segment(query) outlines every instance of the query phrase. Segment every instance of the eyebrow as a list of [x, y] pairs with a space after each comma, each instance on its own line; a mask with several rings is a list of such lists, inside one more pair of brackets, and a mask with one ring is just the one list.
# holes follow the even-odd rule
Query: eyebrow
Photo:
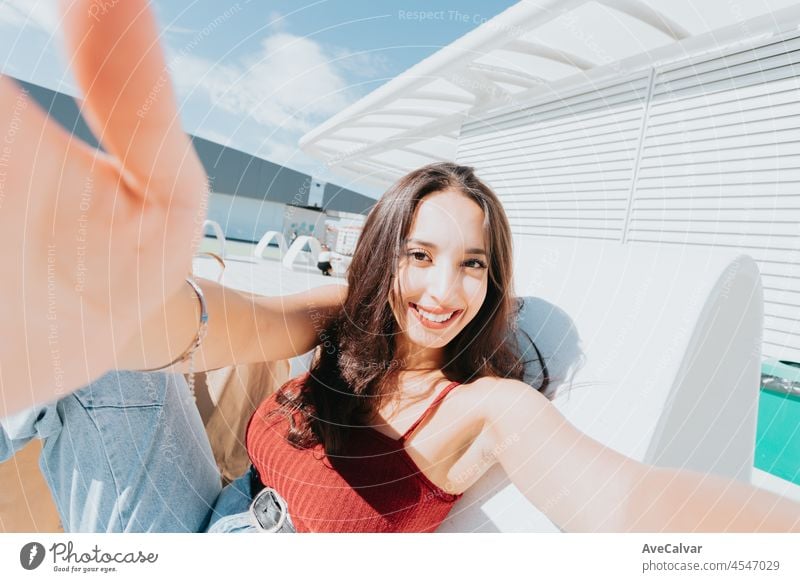
[[[416, 239], [408, 238], [410, 239], [406, 239], [406, 244], [414, 244], [430, 248], [434, 250], [438, 250], [437, 245], [433, 243]], [[465, 254], [477, 254], [486, 256], [487, 254], [484, 249], [475, 247], [475, 248], [466, 249]]]

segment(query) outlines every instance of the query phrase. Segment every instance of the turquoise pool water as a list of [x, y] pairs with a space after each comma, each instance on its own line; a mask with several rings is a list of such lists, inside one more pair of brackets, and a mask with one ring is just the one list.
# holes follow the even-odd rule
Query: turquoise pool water
[[800, 392], [793, 390], [791, 386], [800, 386], [800, 366], [774, 360], [766, 360], [762, 366], [762, 388], [760, 392], [757, 431], [755, 447], [755, 467], [791, 482], [800, 485]]

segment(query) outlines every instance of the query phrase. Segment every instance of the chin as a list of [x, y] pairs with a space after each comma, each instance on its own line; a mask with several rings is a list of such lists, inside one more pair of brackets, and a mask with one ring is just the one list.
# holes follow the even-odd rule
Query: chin
[[443, 348], [453, 341], [462, 330], [451, 330], [445, 335], [432, 334], [423, 329], [416, 328], [412, 330], [409, 336], [410, 343], [420, 348]]

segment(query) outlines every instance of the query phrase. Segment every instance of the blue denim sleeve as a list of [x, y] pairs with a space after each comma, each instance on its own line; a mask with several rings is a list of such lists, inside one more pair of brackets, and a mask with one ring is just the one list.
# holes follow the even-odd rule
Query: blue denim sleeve
[[0, 419], [0, 462], [8, 461], [19, 450], [34, 438], [46, 438], [60, 432], [62, 425], [61, 420], [56, 410], [56, 402], [44, 405], [39, 405], [19, 412], [13, 415]]

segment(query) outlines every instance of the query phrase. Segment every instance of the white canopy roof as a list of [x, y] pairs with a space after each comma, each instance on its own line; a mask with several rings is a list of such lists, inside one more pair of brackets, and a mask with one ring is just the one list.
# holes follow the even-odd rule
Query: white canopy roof
[[322, 160], [339, 173], [352, 175], [383, 188], [411, 169], [435, 160], [453, 160], [456, 156], [458, 133], [463, 122], [480, 114], [553, 93], [554, 88], [599, 75], [630, 71], [712, 50], [771, 33], [800, 18], [800, 2], [784, 0], [523, 0], [424, 60], [303, 136], [299, 146], [307, 153]]

